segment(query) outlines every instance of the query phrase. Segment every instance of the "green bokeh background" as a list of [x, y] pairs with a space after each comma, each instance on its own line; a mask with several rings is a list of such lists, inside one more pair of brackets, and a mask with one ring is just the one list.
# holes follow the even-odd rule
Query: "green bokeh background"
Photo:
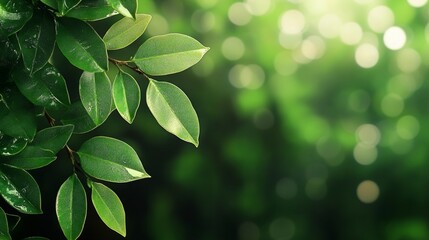
[[[244, 1], [222, 0], [140, 0], [138, 12], [151, 14], [153, 19], [144, 36], [127, 51], [112, 53], [118, 58], [128, 58], [144, 40], [154, 35], [177, 32], [192, 36], [211, 49], [199, 64], [180, 74], [158, 78], [175, 84], [184, 90], [191, 100], [200, 118], [201, 132], [200, 145], [198, 149], [165, 132], [156, 122], [143, 102], [133, 125], [129, 125], [115, 112], [107, 122], [93, 133], [74, 138], [71, 145], [78, 148], [82, 140], [94, 135], [107, 135], [124, 140], [135, 148], [152, 178], [128, 184], [108, 184], [122, 199], [127, 215], [127, 239], [180, 240], [196, 239], [201, 240], [266, 240], [313, 239], [317, 240], [354, 239], [420, 240], [429, 239], [429, 163], [427, 145], [429, 141], [428, 116], [428, 86], [426, 79], [428, 72], [429, 4], [417, 8], [419, 0], [248, 0]], [[61, 232], [53, 212], [56, 191], [72, 170], [65, 155], [45, 169], [34, 171], [43, 195], [45, 216], [25, 216], [17, 232], [18, 236], [41, 235], [61, 240]], [[122, 239], [108, 230], [90, 207], [82, 239]], [[401, 35], [388, 36], [384, 32], [392, 26], [400, 27], [406, 35], [406, 43], [397, 50], [390, 49], [390, 42], [400, 41]], [[56, 57], [60, 69], [76, 83], [80, 75], [78, 70], [61, 63], [61, 57]], [[92, 23], [102, 35], [111, 23], [121, 17], [115, 16], [111, 20]], [[147, 88], [147, 80], [137, 76], [142, 90]], [[375, 13], [370, 11], [381, 6], [383, 10]], [[372, 62], [373, 67], [361, 67]], [[76, 85], [69, 88], [76, 93]]]

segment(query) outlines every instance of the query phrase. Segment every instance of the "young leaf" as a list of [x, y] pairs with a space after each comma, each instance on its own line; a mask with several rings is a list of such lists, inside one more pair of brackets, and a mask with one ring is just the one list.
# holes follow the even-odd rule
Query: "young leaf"
[[15, 155], [9, 158], [4, 158], [3, 162], [13, 166], [21, 168], [27, 170], [35, 169], [43, 167], [49, 164], [54, 161], [56, 157], [54, 153], [48, 150], [46, 150], [36, 146], [27, 146], [24, 150], [17, 155]]
[[141, 93], [139, 85], [133, 77], [125, 72], [119, 71], [114, 81], [112, 90], [114, 102], [117, 110], [124, 120], [131, 124], [135, 118], [138, 108], [140, 104], [141, 97]]
[[3, 240], [10, 240], [11, 238], [9, 231], [8, 223], [5, 212], [4, 212], [2, 208], [0, 206], [0, 239]]
[[73, 240], [77, 239], [83, 231], [87, 213], [87, 203], [86, 194], [83, 186], [76, 174], [73, 174], [62, 184], [58, 192], [56, 200], [56, 214], [58, 218], [59, 223], [63, 232], [65, 236], [68, 240], [72, 239]]
[[24, 64], [26, 68], [30, 73], [30, 75], [39, 70], [45, 65], [52, 54], [54, 48], [55, 42], [55, 30], [54, 19], [49, 15], [41, 13], [38, 11], [33, 14], [32, 19], [24, 26], [22, 30], [17, 33], [17, 37], [21, 51]]
[[136, 19], [124, 18], [120, 20], [111, 26], [106, 33], [103, 38], [104, 41], [108, 50], [115, 50], [125, 48], [141, 36], [145, 31], [151, 19], [151, 15], [141, 14], [137, 14]]
[[91, 182], [92, 195], [91, 193], [92, 202], [98, 214], [104, 223], [111, 229], [115, 231], [124, 237], [126, 236], [126, 232], [125, 213], [123, 206], [118, 196], [110, 189], [104, 185], [100, 183]]
[[135, 18], [136, 13], [137, 9], [137, 0], [107, 0], [111, 6], [121, 14], [126, 17], [133, 18]]
[[198, 62], [209, 49], [210, 48], [204, 46], [196, 40], [188, 36], [181, 34], [174, 33], [153, 37], [149, 39], [141, 45], [135, 55], [134, 60], [137, 66], [147, 74], [155, 76], [166, 75], [180, 72], [192, 66]]
[[103, 41], [94, 29], [86, 22], [70, 18], [57, 18], [57, 43], [59, 48], [65, 57], [75, 66], [83, 70], [90, 72], [102, 72], [108, 69], [108, 64], [107, 51]]
[[161, 82], [151, 79], [147, 90], [146, 97], [147, 105], [157, 121], [164, 129], [185, 141], [193, 144], [198, 148], [199, 140], [199, 124], [198, 117], [190, 101], [184, 92], [176, 86], [167, 82]]
[[34, 104], [38, 106], [42, 106], [48, 109], [61, 109], [70, 104], [69, 94], [67, 88], [65, 80], [58, 70], [51, 64], [47, 63], [41, 70], [32, 75], [24, 69], [21, 63], [15, 67], [11, 74], [11, 79], [13, 79], [23, 95]]
[[38, 185], [34, 179], [29, 173], [24, 170], [10, 166], [4, 165], [0, 165], [0, 193], [5, 200], [13, 207], [17, 210], [22, 213], [29, 214], [42, 214], [41, 205], [41, 197], [40, 190]]
[[32, 143], [32, 145], [48, 150], [56, 154], [65, 146], [70, 138], [74, 128], [74, 126], [70, 124], [69, 125], [57, 126], [46, 128], [36, 133], [36, 135]]
[[88, 114], [80, 101], [79, 101], [72, 104], [64, 111], [50, 111], [49, 113], [53, 115], [55, 119], [59, 119], [64, 124], [70, 124], [74, 125], [74, 129], [73, 132], [79, 134], [85, 133], [90, 131], [96, 128], [99, 125], [96, 125]]
[[69, 11], [66, 15], [68, 17], [76, 18], [81, 20], [88, 21], [94, 21], [104, 19], [111, 16], [116, 15], [117, 13], [109, 4], [106, 0], [82, 0], [77, 6]]
[[58, 0], [58, 9], [61, 15], [64, 15], [69, 11], [79, 4], [81, 0]]
[[23, 138], [18, 138], [12, 137], [5, 135], [0, 134], [0, 155], [3, 156], [10, 156], [15, 155], [22, 151], [27, 145], [27, 141]]
[[98, 125], [102, 124], [109, 116], [112, 103], [112, 97], [110, 81], [108, 77], [105, 72], [101, 73], [97, 73], [83, 72], [80, 79], [79, 86], [79, 90], [81, 101], [87, 112], [95, 124]]
[[26, 1], [2, 0], [0, 2], [0, 38], [6, 37], [20, 30], [26, 23], [31, 17], [33, 12], [33, 8], [31, 4]]
[[95, 178], [106, 181], [122, 183], [150, 177], [145, 171], [137, 154], [131, 146], [119, 140], [107, 137], [98, 136], [90, 139], [83, 143], [83, 144], [77, 153], [79, 156], [82, 168], [86, 173]]

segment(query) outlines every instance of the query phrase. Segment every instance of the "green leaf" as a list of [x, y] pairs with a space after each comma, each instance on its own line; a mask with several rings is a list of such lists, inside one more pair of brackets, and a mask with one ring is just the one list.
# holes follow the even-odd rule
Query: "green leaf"
[[140, 87], [134, 78], [130, 75], [124, 72], [120, 71], [117, 75], [114, 81], [113, 86], [113, 98], [116, 108], [123, 119], [125, 119], [128, 123], [132, 123], [136, 115], [139, 105], [140, 105], [141, 95]]
[[73, 132], [74, 126], [70, 124], [69, 125], [57, 126], [46, 128], [38, 132], [35, 137], [32, 143], [33, 145], [50, 151], [56, 154], [66, 145], [70, 138]]
[[120, 20], [111, 26], [106, 33], [103, 38], [104, 41], [108, 50], [114, 50], [121, 49], [126, 47], [139, 38], [145, 31], [151, 19], [151, 15], [141, 14], [137, 14], [136, 19], [124, 18]]
[[54, 19], [50, 15], [44, 14], [39, 11], [37, 11], [33, 16], [31, 20], [17, 33], [17, 37], [21, 51], [24, 64], [28, 71], [30, 71], [30, 75], [39, 70], [45, 65], [52, 54], [55, 44], [55, 28]]
[[58, 10], [58, 1], [56, 0], [41, 0], [41, 2], [50, 7], [56, 10]]
[[58, 0], [58, 9], [61, 15], [64, 15], [79, 4], [82, 1], [80, 0]]
[[[11, 36], [11, 37], [3, 39], [0, 39], [0, 46], [2, 46], [0, 49], [0, 67], [3, 66], [12, 66], [17, 63], [20, 56], [20, 53], [19, 44], [18, 44], [15, 36]], [[1, 79], [0, 82], [4, 82], [8, 80], [7, 76], [6, 78]]]
[[83, 186], [76, 174], [73, 174], [62, 184], [58, 192], [56, 200], [56, 214], [58, 218], [59, 223], [64, 234], [68, 240], [72, 239], [74, 240], [78, 238], [82, 232], [84, 227], [85, 222], [87, 213], [87, 203], [86, 194]]
[[41, 197], [40, 190], [38, 185], [34, 179], [29, 173], [24, 170], [10, 166], [4, 165], [0, 165], [0, 193], [5, 200], [13, 207], [17, 210], [22, 213], [29, 214], [42, 214], [41, 205]]
[[91, 194], [92, 202], [98, 214], [104, 223], [111, 229], [118, 233], [124, 237], [126, 236], [126, 232], [125, 213], [123, 206], [118, 196], [110, 189], [103, 184], [99, 183], [92, 182], [91, 185], [92, 192]]
[[24, 150], [17, 155], [11, 156], [13, 157], [3, 159], [3, 162], [13, 166], [28, 170], [40, 168], [46, 166], [55, 160], [56, 158], [55, 154], [52, 151], [46, 150], [36, 146], [27, 146]]
[[62, 109], [71, 103], [70, 102], [69, 95], [64, 77], [61, 74], [53, 65], [48, 63], [40, 70], [32, 75], [23, 68], [22, 64], [16, 66], [12, 72], [11, 77], [15, 82], [22, 94], [35, 105], [44, 107], [48, 109]]
[[110, 81], [108, 77], [105, 72], [101, 73], [97, 73], [83, 72], [80, 79], [79, 86], [79, 90], [81, 101], [87, 112], [95, 124], [98, 125], [102, 124], [109, 116], [112, 103], [112, 97]]
[[121, 14], [126, 17], [132, 18], [136, 18], [135, 17], [137, 10], [137, 0], [107, 0], [111, 6]]
[[156, 76], [172, 74], [175, 73], [180, 72], [192, 66], [198, 62], [209, 49], [210, 48], [204, 46], [196, 40], [188, 36], [181, 34], [173, 33], [154, 37], [149, 39], [141, 45], [135, 55], [134, 60], [137, 66], [147, 74]]
[[147, 90], [146, 97], [147, 105], [157, 121], [164, 129], [185, 141], [193, 144], [198, 148], [199, 140], [199, 124], [198, 117], [190, 101], [184, 92], [176, 86], [167, 82], [161, 82], [151, 79]]
[[0, 37], [6, 37], [13, 34], [21, 29], [27, 22], [31, 17], [33, 12], [33, 8], [31, 4], [26, 1], [8, 0], [0, 0]]
[[0, 88], [0, 131], [7, 135], [17, 138], [24, 138], [27, 140], [32, 140], [36, 132], [36, 117], [34, 111], [32, 113], [33, 107], [19, 91], [15, 87], [7, 86], [9, 87]]
[[108, 69], [108, 64], [107, 51], [104, 42], [93, 28], [86, 22], [70, 18], [57, 18], [57, 43], [59, 48], [65, 57], [75, 66], [83, 70], [90, 72], [102, 72]]
[[122, 183], [150, 177], [145, 171], [137, 154], [131, 146], [119, 140], [107, 137], [98, 136], [85, 141], [77, 153], [79, 155], [82, 168], [86, 173], [95, 178], [106, 181]]
[[79, 5], [74, 8], [67, 13], [66, 16], [76, 18], [81, 20], [90, 21], [94, 21], [104, 19], [117, 14], [117, 12], [111, 7], [107, 1], [108, 0], [82, 0]]
[[11, 238], [9, 231], [8, 223], [5, 212], [4, 212], [2, 208], [0, 206], [0, 239], [3, 240], [10, 240]]
[[79, 134], [88, 132], [96, 128], [99, 125], [96, 125], [88, 114], [80, 101], [79, 101], [72, 104], [66, 109], [63, 111], [49, 111], [49, 113], [53, 115], [55, 119], [61, 120], [62, 124], [71, 124], [75, 126], [73, 132]]
[[27, 140], [23, 138], [18, 138], [12, 137], [5, 135], [0, 134], [0, 155], [3, 156], [10, 156], [15, 155], [22, 151], [27, 145]]

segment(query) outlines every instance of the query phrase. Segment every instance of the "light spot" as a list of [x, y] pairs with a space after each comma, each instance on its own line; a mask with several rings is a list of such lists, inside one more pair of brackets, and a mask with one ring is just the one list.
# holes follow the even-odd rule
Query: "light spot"
[[332, 14], [327, 14], [329, 15], [324, 15], [320, 20], [318, 24], [318, 29], [321, 35], [326, 38], [334, 38], [338, 36], [341, 28], [342, 22], [340, 18], [336, 15]]
[[369, 165], [373, 163], [377, 159], [378, 153], [377, 148], [373, 146], [369, 146], [361, 143], [358, 143], [355, 147], [353, 153], [354, 158], [356, 161], [357, 162], [362, 165]]
[[395, 117], [401, 114], [404, 108], [404, 102], [402, 97], [396, 94], [387, 94], [382, 100], [381, 105], [381, 109], [383, 113], [387, 116], [391, 117]]
[[269, 228], [269, 232], [272, 239], [277, 240], [288, 240], [292, 238], [294, 236], [295, 232], [295, 226], [294, 222], [287, 218], [279, 218], [275, 220], [270, 224]]
[[283, 14], [280, 18], [279, 23], [279, 27], [282, 32], [286, 34], [292, 34], [290, 35], [298, 34], [302, 33], [306, 25], [306, 21], [305, 17], [303, 13], [297, 10], [290, 10], [283, 13]]
[[237, 88], [241, 88], [256, 89], [262, 86], [265, 81], [265, 73], [263, 69], [258, 65], [254, 64], [248, 65], [237, 64], [232, 68], [231, 69], [229, 73], [229, 78], [230, 82], [233, 86]]
[[230, 6], [228, 13], [229, 20], [234, 24], [239, 26], [243, 26], [247, 24], [251, 21], [252, 17], [246, 5], [247, 4], [245, 4], [241, 2], [236, 2]]
[[208, 12], [199, 10], [193, 13], [191, 17], [191, 23], [194, 29], [202, 33], [206, 33], [214, 29], [214, 28], [216, 24], [216, 20], [215, 16], [212, 12]]
[[398, 53], [396, 57], [396, 60], [398, 67], [402, 72], [409, 73], [416, 71], [420, 66], [421, 64], [421, 56], [416, 50], [408, 48], [400, 51]]
[[361, 202], [369, 204], [374, 202], [378, 199], [380, 192], [378, 185], [374, 182], [370, 180], [365, 180], [358, 185], [356, 193], [358, 198]]
[[388, 84], [388, 91], [392, 93], [396, 94], [402, 97], [402, 98], [406, 98], [413, 94], [415, 90], [417, 90], [420, 85], [420, 84], [415, 77], [410, 76], [406, 75], [398, 75], [390, 80]]
[[377, 63], [379, 59], [379, 53], [377, 48], [373, 45], [368, 43], [363, 43], [365, 44], [362, 44], [356, 49], [355, 54], [355, 60], [358, 65], [363, 68], [370, 68], [374, 67]]
[[240, 240], [259, 240], [260, 238], [260, 230], [258, 226], [255, 223], [251, 222], [245, 222], [241, 224], [238, 230], [238, 236]]
[[371, 124], [363, 124], [356, 129], [356, 137], [359, 143], [366, 144], [364, 145], [371, 146], [375, 146], [379, 143], [381, 136], [379, 129], [375, 125]]
[[345, 23], [341, 28], [340, 37], [342, 42], [348, 45], [355, 45], [359, 43], [362, 39], [363, 35], [363, 33], [362, 29], [360, 25], [354, 22], [347, 22], [349, 23]]
[[222, 44], [222, 53], [226, 59], [233, 61], [240, 59], [244, 54], [246, 49], [245, 50], [245, 46], [243, 42], [240, 38], [236, 37], [227, 37]]
[[318, 59], [322, 57], [325, 51], [325, 44], [323, 39], [317, 36], [310, 36], [302, 42], [301, 49], [303, 56], [309, 59], [309, 60], [313, 60]]
[[265, 15], [270, 9], [271, 4], [271, 0], [245, 0], [246, 6], [247, 6], [249, 11], [252, 15], [259, 16]]
[[382, 5], [374, 8], [370, 10], [368, 16], [367, 21], [369, 26], [371, 30], [378, 33], [382, 33], [386, 31], [389, 27], [393, 26], [394, 22], [394, 13], [389, 7]]
[[424, 6], [425, 4], [426, 6], [427, 0], [408, 0], [408, 2], [412, 7], [419, 8]]
[[397, 134], [402, 138], [406, 140], [410, 140], [415, 138], [418, 134], [420, 130], [420, 124], [418, 120], [418, 119], [413, 116], [408, 115], [402, 117], [397, 121], [396, 128]]
[[283, 178], [277, 182], [276, 187], [275, 189], [278, 196], [284, 199], [288, 200], [294, 198], [297, 194], [298, 188], [296, 183], [294, 180], [287, 178]]
[[290, 34], [286, 34], [282, 32], [280, 32], [279, 37], [279, 42], [282, 47], [286, 49], [296, 49], [301, 44], [302, 40], [302, 35], [300, 34], [296, 34], [292, 35]]
[[405, 31], [401, 28], [396, 26], [393, 26], [388, 29], [384, 34], [383, 39], [385, 46], [389, 49], [394, 50], [398, 50], [405, 46], [406, 40], [406, 35]]

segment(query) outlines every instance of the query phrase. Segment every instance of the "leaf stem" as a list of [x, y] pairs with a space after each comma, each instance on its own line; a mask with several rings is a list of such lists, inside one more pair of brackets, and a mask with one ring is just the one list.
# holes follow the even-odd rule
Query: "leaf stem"
[[145, 72], [144, 72], [136, 66], [129, 65], [130, 61], [126, 61], [114, 59], [109, 57], [109, 61], [113, 63], [119, 67], [120, 66], [124, 66], [134, 71], [135, 72], [144, 76], [149, 80], [149, 78], [146, 74]]

